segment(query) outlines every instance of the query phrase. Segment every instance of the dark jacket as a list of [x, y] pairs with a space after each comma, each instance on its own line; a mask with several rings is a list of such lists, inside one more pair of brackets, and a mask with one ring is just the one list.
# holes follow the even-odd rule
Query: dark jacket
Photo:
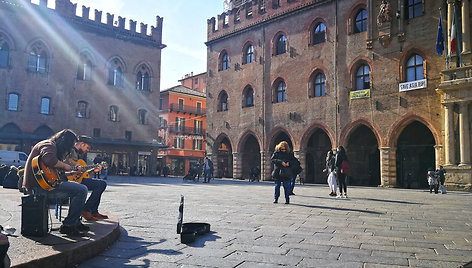
[[[291, 179], [291, 178], [296, 176], [296, 175], [291, 168], [292, 167], [298, 164], [299, 166], [299, 161], [295, 158], [292, 152], [290, 153], [279, 151], [275, 151], [272, 156], [271, 159], [273, 166], [272, 178], [275, 180], [280, 181], [286, 181]], [[281, 169], [284, 169], [285, 173], [287, 176], [282, 177], [279, 175]], [[287, 162], [289, 163], [289, 167], [283, 167], [282, 162]]]
[[326, 169], [328, 173], [336, 171], [335, 170], [335, 156], [332, 156], [332, 157], [326, 160]]

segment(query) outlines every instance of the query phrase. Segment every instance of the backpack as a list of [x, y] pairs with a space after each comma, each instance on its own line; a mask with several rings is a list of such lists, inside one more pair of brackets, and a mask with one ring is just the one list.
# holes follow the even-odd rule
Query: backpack
[[347, 160], [343, 160], [341, 164], [341, 173], [344, 174], [349, 174], [350, 172], [350, 165], [348, 161]]

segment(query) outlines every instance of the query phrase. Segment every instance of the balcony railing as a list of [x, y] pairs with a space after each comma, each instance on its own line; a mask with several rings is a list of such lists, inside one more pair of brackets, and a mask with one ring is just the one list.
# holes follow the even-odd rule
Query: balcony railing
[[445, 82], [455, 80], [472, 78], [472, 66], [463, 66], [465, 67], [450, 68], [442, 71], [442, 82]]
[[170, 107], [169, 111], [172, 112], [172, 111], [186, 113], [190, 113], [195, 114], [202, 115], [206, 113], [206, 109], [194, 107], [195, 106], [190, 106], [174, 104], [171, 104]]
[[169, 126], [169, 133], [178, 133], [182, 134], [199, 135], [204, 135], [206, 134], [205, 130], [200, 128], [186, 127], [173, 126]]

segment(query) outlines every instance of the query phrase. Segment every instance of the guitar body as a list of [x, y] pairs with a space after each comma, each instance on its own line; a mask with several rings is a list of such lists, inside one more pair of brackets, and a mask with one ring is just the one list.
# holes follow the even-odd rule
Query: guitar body
[[[90, 173], [89, 175], [88, 171], [86, 171], [82, 173], [72, 174], [67, 176], [67, 179], [70, 181], [74, 181], [80, 184], [81, 183], [83, 178], [90, 178]], [[76, 166], [80, 165], [81, 166], [84, 168], [88, 167], [87, 166], [86, 162], [84, 160], [80, 159], [76, 161], [72, 160], [71, 160]]]
[[58, 174], [57, 173], [54, 169], [48, 167], [41, 161], [40, 156], [36, 156], [36, 157], [32, 159], [32, 167], [34, 176], [40, 186], [45, 190], [50, 191], [55, 189], [61, 182], [61, 181]]

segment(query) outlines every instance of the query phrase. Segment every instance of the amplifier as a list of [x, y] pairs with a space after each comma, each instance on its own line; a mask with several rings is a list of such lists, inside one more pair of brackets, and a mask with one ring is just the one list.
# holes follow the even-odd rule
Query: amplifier
[[22, 197], [22, 206], [21, 229], [21, 234], [24, 236], [29, 236], [40, 237], [45, 236], [48, 232], [48, 211], [47, 198], [42, 195], [28, 195]]

